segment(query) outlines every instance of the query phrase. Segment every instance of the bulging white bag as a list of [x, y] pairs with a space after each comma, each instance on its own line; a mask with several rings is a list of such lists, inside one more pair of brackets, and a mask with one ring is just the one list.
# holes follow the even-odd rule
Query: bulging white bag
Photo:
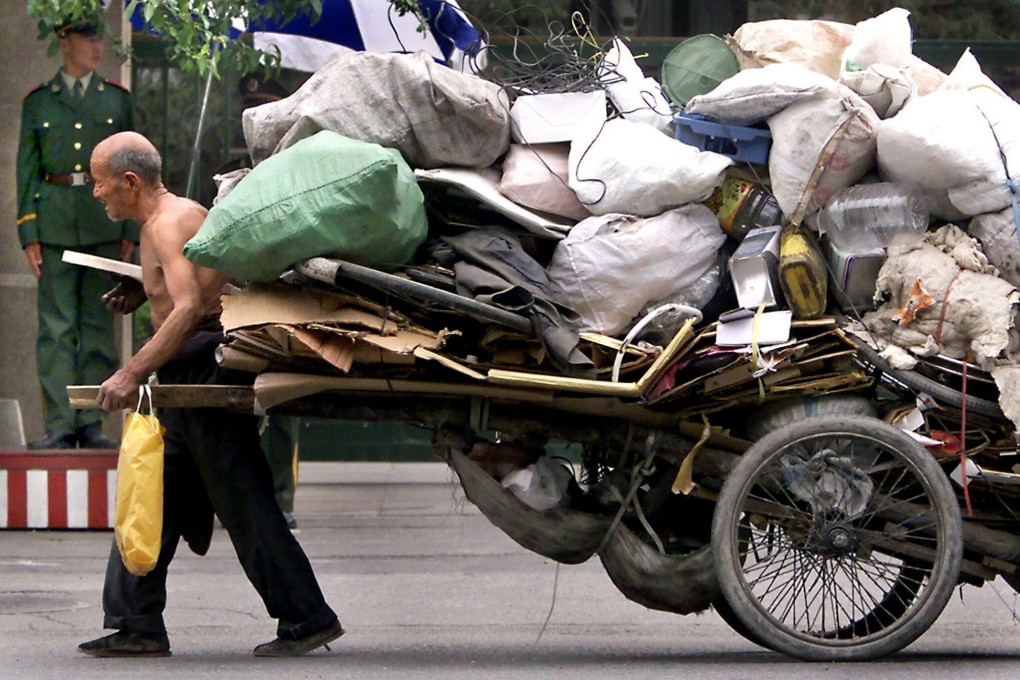
[[512, 144], [503, 162], [503, 171], [498, 187], [499, 192], [517, 204], [536, 210], [577, 220], [585, 219], [591, 214], [579, 201], [567, 183], [569, 144]]
[[547, 271], [550, 280], [561, 288], [580, 318], [582, 329], [610, 335], [620, 334], [649, 301], [661, 299], [696, 282], [714, 263], [725, 236], [714, 214], [702, 204], [689, 204], [657, 216], [643, 219], [629, 215], [615, 214], [588, 218], [577, 224], [557, 246]]
[[645, 77], [628, 47], [619, 38], [615, 38], [599, 69], [598, 75], [605, 88], [610, 99], [624, 118], [635, 122], [648, 124], [663, 132], [669, 131], [672, 122], [672, 112], [670, 102], [663, 92], [659, 83], [653, 78]]
[[[797, 63], [835, 79], [839, 78], [846, 49], [852, 44], [856, 27], [848, 24], [822, 20], [799, 20], [777, 19], [744, 24], [726, 41], [737, 56], [741, 69], [754, 68], [774, 63]], [[917, 85], [919, 95], [934, 91], [946, 78], [945, 74], [916, 56], [910, 56], [908, 62], [909, 76]]]
[[880, 121], [872, 108], [846, 87], [837, 85], [843, 96], [829, 96], [799, 101], [768, 119], [773, 141], [769, 158], [769, 169], [773, 192], [783, 213], [793, 219], [810, 215], [825, 205], [832, 195], [854, 184], [874, 166], [878, 125]]
[[882, 175], [892, 180], [911, 183], [930, 191], [946, 191], [949, 201], [959, 214], [971, 216], [1000, 210], [1011, 204], [1002, 154], [1011, 169], [1020, 167], [1020, 105], [1008, 97], [983, 74], [972, 54], [966, 51], [943, 86], [937, 92], [914, 99], [896, 116], [881, 123], [878, 138], [878, 165]]
[[1020, 289], [1020, 246], [1012, 206], [1001, 211], [979, 215], [971, 220], [966, 231], [979, 241], [988, 261], [999, 270], [999, 276]]
[[908, 18], [909, 12], [902, 8], [893, 8], [875, 17], [858, 23], [855, 28], [852, 41], [843, 54], [839, 81], [863, 98], [882, 119], [895, 115], [916, 92], [917, 87], [910, 76], [911, 48], [912, 33]]
[[893, 8], [877, 16], [857, 23], [853, 31], [851, 43], [843, 53], [841, 72], [862, 70], [875, 64], [885, 64], [898, 68], [908, 68], [912, 56], [911, 47], [912, 34], [909, 22], [909, 11], [902, 8]]
[[690, 98], [685, 112], [706, 116], [731, 125], [750, 125], [766, 119], [798, 101], [809, 98], [838, 95], [839, 86], [832, 78], [795, 63], [779, 63], [741, 71], [723, 81], [710, 92]]
[[488, 167], [508, 150], [510, 122], [507, 98], [501, 87], [470, 74], [461, 73], [439, 64], [422, 50], [412, 54], [387, 54], [363, 51], [340, 55], [313, 74], [297, 91], [282, 100], [247, 109], [242, 117], [244, 135], [252, 159], [256, 164], [322, 130], [331, 130], [346, 137], [398, 149], [412, 168], [431, 168], [451, 166]]
[[707, 198], [722, 181], [725, 171], [733, 162], [730, 158], [711, 152], [705, 152], [664, 135], [651, 126], [622, 119], [614, 119], [597, 126], [582, 129], [572, 141], [569, 157], [569, 183], [580, 201], [596, 216], [617, 213], [645, 216], [657, 215], [668, 209]]

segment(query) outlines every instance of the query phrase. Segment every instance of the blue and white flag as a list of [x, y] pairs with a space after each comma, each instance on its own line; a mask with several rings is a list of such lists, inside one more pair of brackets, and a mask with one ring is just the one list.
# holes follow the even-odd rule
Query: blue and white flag
[[[314, 72], [337, 56], [354, 51], [365, 51], [410, 53], [423, 50], [439, 62], [459, 71], [474, 72], [485, 67], [485, 42], [455, 0], [419, 0], [420, 6], [428, 18], [428, 32], [420, 33], [418, 18], [412, 14], [398, 15], [389, 0], [323, 0], [320, 20], [313, 24], [308, 15], [295, 18], [285, 24], [271, 21], [259, 26], [249, 25], [242, 19], [235, 21], [237, 32], [229, 37], [236, 38], [246, 29], [252, 34], [254, 48], [270, 52], [279, 50], [282, 67], [307, 72]], [[147, 30], [140, 4], [131, 18], [133, 28], [140, 31]]]
[[436, 60], [457, 70], [471, 72], [484, 67], [484, 43], [480, 35], [455, 0], [418, 0], [428, 19], [429, 30], [424, 34], [418, 31], [419, 19], [411, 14], [399, 15], [388, 0], [324, 0], [320, 20], [313, 24], [308, 16], [295, 18], [286, 24], [267, 24], [259, 27], [249, 26], [255, 47], [265, 51], [279, 50], [283, 67], [312, 73], [339, 55], [354, 51], [398, 52], [408, 53], [424, 50]]

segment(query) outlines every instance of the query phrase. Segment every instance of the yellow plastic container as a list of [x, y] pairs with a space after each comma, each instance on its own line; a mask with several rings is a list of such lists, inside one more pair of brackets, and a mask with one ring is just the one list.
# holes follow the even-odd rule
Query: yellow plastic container
[[827, 271], [824, 259], [817, 242], [811, 234], [803, 228], [788, 226], [782, 232], [780, 243], [779, 274], [780, 284], [788, 305], [796, 319], [811, 319], [820, 317], [825, 313], [827, 306]]

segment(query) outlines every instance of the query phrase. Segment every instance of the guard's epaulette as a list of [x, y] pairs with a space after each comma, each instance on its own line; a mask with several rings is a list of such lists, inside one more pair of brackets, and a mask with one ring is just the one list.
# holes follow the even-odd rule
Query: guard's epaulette
[[113, 80], [106, 80], [107, 83], [125, 92], [130, 92], [127, 87]]
[[48, 83], [42, 83], [28, 92], [24, 95], [23, 99], [26, 99], [33, 94], [45, 88]]

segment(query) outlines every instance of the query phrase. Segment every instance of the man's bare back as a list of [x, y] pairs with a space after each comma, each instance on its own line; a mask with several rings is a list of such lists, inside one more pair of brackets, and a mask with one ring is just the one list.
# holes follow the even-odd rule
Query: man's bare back
[[159, 197], [156, 211], [142, 227], [140, 257], [143, 274], [143, 286], [150, 303], [151, 318], [154, 328], [159, 329], [174, 307], [174, 299], [168, 288], [166, 268], [163, 262], [168, 262], [172, 271], [175, 265], [194, 269], [194, 278], [200, 289], [201, 305], [204, 315], [215, 314], [221, 311], [220, 296], [226, 282], [226, 276], [214, 270], [197, 266], [187, 261], [182, 255], [183, 245], [196, 234], [207, 214], [205, 208], [190, 200], [167, 193]]

